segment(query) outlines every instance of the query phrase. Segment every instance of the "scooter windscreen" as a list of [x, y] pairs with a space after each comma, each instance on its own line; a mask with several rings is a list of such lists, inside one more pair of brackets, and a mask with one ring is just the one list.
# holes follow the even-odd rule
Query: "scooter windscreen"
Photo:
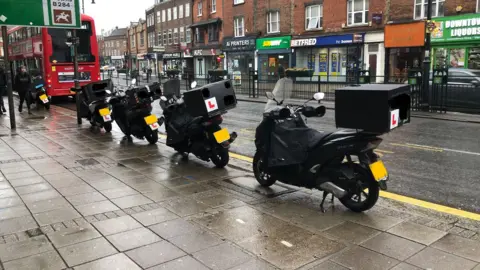
[[290, 99], [291, 99], [293, 88], [293, 81], [289, 78], [282, 78], [277, 81], [273, 90], [272, 93], [275, 98], [276, 101], [268, 99], [264, 112], [268, 112], [280, 106], [283, 107], [282, 105], [277, 104], [277, 102], [285, 105], [286, 104], [290, 104], [292, 103]]

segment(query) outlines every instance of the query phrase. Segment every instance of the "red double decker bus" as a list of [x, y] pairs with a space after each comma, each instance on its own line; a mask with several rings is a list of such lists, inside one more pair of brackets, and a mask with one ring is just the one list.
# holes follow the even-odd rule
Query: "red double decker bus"
[[[41, 73], [47, 84], [47, 93], [50, 97], [61, 96], [66, 96], [74, 94], [70, 89], [74, 87], [74, 75], [73, 52], [72, 48], [68, 44], [68, 39], [71, 34], [72, 29], [56, 28], [24, 27], [15, 27], [8, 30], [9, 38], [9, 59], [12, 64], [12, 69], [15, 73], [18, 67], [22, 65], [26, 66], [30, 73]], [[82, 14], [81, 19], [82, 24], [81, 29], [77, 29], [77, 37], [79, 38], [78, 53], [77, 57], [79, 64], [79, 79], [81, 85], [100, 80], [100, 73], [99, 54], [94, 21], [92, 17]]]

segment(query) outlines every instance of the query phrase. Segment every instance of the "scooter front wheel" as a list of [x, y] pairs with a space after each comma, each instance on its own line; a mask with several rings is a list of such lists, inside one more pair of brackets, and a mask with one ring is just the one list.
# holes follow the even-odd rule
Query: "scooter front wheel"
[[[158, 139], [158, 131], [156, 130], [148, 130], [146, 135], [145, 136], [146, 140], [151, 144], [153, 144], [157, 143]], [[149, 127], [148, 129], [150, 129]]]
[[254, 156], [253, 161], [253, 169], [254, 175], [257, 181], [261, 186], [265, 187], [269, 187], [273, 185], [276, 181], [276, 179], [271, 175], [266, 173], [265, 171], [265, 167], [263, 163], [263, 154], [261, 151], [257, 151]]
[[214, 163], [217, 168], [224, 168], [229, 162], [229, 153], [228, 149], [224, 148], [220, 146], [218, 146], [212, 150], [212, 155], [210, 159]]
[[106, 132], [109, 133], [112, 131], [112, 123], [110, 122], [105, 122], [103, 126]]
[[353, 166], [354, 172], [356, 178], [355, 180], [356, 184], [348, 189], [348, 194], [343, 197], [339, 199], [342, 204], [349, 209], [354, 212], [363, 212], [372, 208], [376, 203], [379, 197], [379, 193], [380, 189], [378, 184], [373, 177], [370, 171], [363, 166], [359, 164], [350, 164]]

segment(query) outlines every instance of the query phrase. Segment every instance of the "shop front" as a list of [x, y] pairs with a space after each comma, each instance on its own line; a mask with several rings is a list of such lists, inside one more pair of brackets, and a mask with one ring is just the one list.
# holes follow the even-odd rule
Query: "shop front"
[[258, 67], [257, 65], [258, 75], [260, 80], [273, 80], [277, 78], [278, 74], [278, 69], [281, 64], [285, 69], [291, 67], [292, 55], [290, 47], [291, 36], [283, 36], [279, 37], [262, 38], [256, 40], [257, 59]]
[[364, 69], [369, 71], [370, 78], [370, 82], [374, 83], [383, 83], [385, 74], [384, 69], [385, 58], [384, 35], [384, 31], [380, 32], [370, 32], [365, 34], [364, 41]]
[[192, 61], [193, 57], [190, 52], [190, 49], [186, 49], [185, 52], [183, 52], [163, 53], [163, 64], [162, 66], [164, 75], [168, 69], [176, 69], [180, 70], [181, 75], [186, 71], [192, 72], [190, 71], [193, 70], [193, 65]]
[[464, 15], [443, 17], [434, 19], [436, 28], [431, 32], [431, 40], [433, 57], [433, 68], [462, 68], [480, 70], [480, 14], [466, 14]]
[[222, 55], [222, 51], [218, 49], [194, 49], [193, 52], [195, 71], [195, 78], [199, 78], [204, 79], [208, 78], [208, 71], [220, 68], [223, 68], [223, 63], [221, 63], [222, 59], [220, 56]]
[[362, 47], [364, 36], [363, 34], [344, 34], [346, 35], [325, 36], [305, 38], [300, 38], [291, 40], [291, 45], [294, 56], [293, 66], [297, 68], [306, 68], [314, 71], [314, 76], [311, 78], [298, 78], [298, 80], [331, 81], [336, 81], [343, 82], [355, 80], [355, 70], [362, 69]]
[[254, 68], [255, 52], [255, 37], [244, 37], [240, 38], [223, 38], [223, 49], [225, 56], [225, 64], [224, 69], [227, 70], [230, 76], [234, 81], [236, 85], [240, 85], [242, 82], [241, 78], [247, 78], [249, 70]]
[[421, 21], [404, 24], [391, 24], [385, 26], [385, 63], [385, 71], [386, 81], [393, 82], [404, 83], [408, 81], [408, 72], [414, 70], [418, 70], [422, 68], [422, 61], [424, 57], [425, 33], [425, 22]]

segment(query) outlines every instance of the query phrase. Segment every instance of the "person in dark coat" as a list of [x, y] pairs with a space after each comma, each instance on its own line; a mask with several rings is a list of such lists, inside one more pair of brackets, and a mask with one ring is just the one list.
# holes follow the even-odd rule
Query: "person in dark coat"
[[279, 64], [278, 67], [277, 72], [279, 79], [284, 78], [285, 76], [285, 69], [282, 64]]
[[3, 68], [4, 67], [0, 67], [0, 115], [6, 112], [6, 111], [3, 98], [6, 92], [7, 88], [7, 79], [6, 74]]
[[19, 95], [20, 100], [19, 109], [18, 107], [19, 112], [22, 112], [23, 106], [24, 101], [26, 101], [27, 109], [28, 109], [28, 113], [31, 114], [30, 105], [31, 101], [30, 100], [30, 95], [29, 91], [30, 91], [32, 86], [32, 82], [30, 74], [27, 73], [26, 68], [22, 66], [19, 73], [16, 75], [15, 80], [15, 88]]

